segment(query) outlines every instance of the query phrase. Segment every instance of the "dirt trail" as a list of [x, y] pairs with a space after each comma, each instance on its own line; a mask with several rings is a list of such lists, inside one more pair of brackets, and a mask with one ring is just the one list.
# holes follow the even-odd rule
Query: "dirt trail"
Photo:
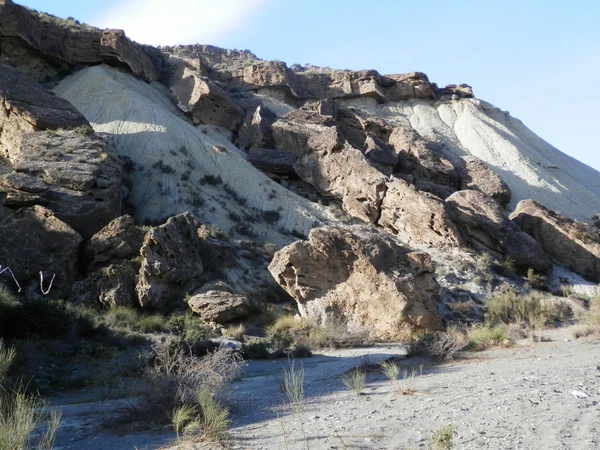
[[[567, 330], [550, 330], [543, 333], [548, 342], [523, 341], [516, 347], [470, 354], [466, 359], [435, 366], [422, 359], [403, 359], [403, 346], [385, 345], [370, 348], [327, 352], [295, 363], [304, 367], [306, 404], [300, 419], [287, 408], [277, 380], [289, 364], [287, 360], [249, 362], [242, 377], [233, 384], [232, 408], [233, 424], [229, 448], [244, 449], [307, 449], [304, 433], [310, 449], [427, 449], [434, 431], [448, 424], [455, 424], [457, 433], [455, 439], [457, 449], [563, 449], [590, 450], [600, 448], [600, 347], [597, 340], [570, 341]], [[99, 428], [100, 420], [115, 403], [88, 403], [79, 405], [64, 405], [64, 424], [58, 439], [59, 449], [156, 449], [167, 444], [172, 437], [171, 433], [129, 435], [120, 437], [109, 430]], [[357, 397], [342, 385], [339, 376], [359, 364], [374, 365], [391, 357], [400, 358], [400, 364], [409, 371], [408, 379], [400, 381], [399, 386], [416, 392], [404, 396], [377, 370], [369, 370], [365, 395]], [[572, 391], [582, 391], [587, 397], [578, 399]], [[416, 375], [412, 380], [409, 373], [414, 366]], [[418, 369], [423, 364], [421, 376]]]

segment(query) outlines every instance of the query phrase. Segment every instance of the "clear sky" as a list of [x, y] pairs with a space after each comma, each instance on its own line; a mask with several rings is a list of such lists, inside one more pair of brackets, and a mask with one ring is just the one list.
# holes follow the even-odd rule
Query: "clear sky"
[[543, 138], [561, 150], [600, 170], [600, 144], [593, 131], [600, 129], [600, 1], [595, 0], [210, 0], [18, 0], [16, 2], [62, 17], [70, 16], [99, 27], [123, 28], [133, 40], [156, 45], [198, 43], [250, 50], [262, 59], [281, 59], [289, 64], [306, 63], [343, 69], [377, 69], [381, 74], [423, 71], [439, 85], [464, 82], [472, 86], [476, 96], [510, 112]]

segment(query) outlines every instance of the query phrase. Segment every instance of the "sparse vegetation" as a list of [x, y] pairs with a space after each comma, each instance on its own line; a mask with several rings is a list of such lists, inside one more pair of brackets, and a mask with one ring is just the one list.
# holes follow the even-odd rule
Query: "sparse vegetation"
[[241, 368], [241, 358], [229, 349], [221, 348], [203, 357], [197, 357], [192, 354], [190, 349], [177, 340], [166, 340], [153, 346], [152, 364], [147, 367], [144, 376], [144, 382], [138, 393], [139, 401], [130, 407], [128, 412], [131, 420], [141, 421], [156, 428], [170, 423], [178, 435], [182, 434], [188, 437], [214, 441], [221, 439], [229, 425], [229, 411], [217, 398], [223, 391], [226, 385], [237, 376]]
[[483, 350], [492, 347], [511, 346], [514, 342], [509, 335], [511, 335], [509, 326], [505, 324], [500, 324], [502, 325], [492, 326], [492, 327], [484, 325], [474, 327], [468, 330], [467, 337], [467, 347], [471, 350]]
[[563, 301], [544, 301], [539, 295], [535, 295], [524, 296], [520, 295], [513, 289], [508, 288], [503, 290], [492, 297], [487, 304], [486, 323], [492, 326], [515, 323], [529, 325], [533, 327], [541, 327], [554, 324], [555, 322], [564, 321], [572, 316], [572, 311], [568, 304]]
[[576, 339], [593, 335], [600, 335], [600, 296], [597, 296], [591, 300], [590, 299], [589, 309], [578, 325], [573, 327], [572, 334]]
[[395, 385], [398, 383], [398, 378], [400, 373], [400, 369], [396, 363], [392, 361], [383, 361], [380, 365], [382, 371], [387, 378]]
[[361, 367], [357, 367], [340, 378], [344, 386], [355, 393], [358, 397], [363, 394], [366, 383], [366, 373]]
[[303, 348], [311, 349], [328, 348], [339, 348], [358, 347], [368, 345], [369, 341], [367, 332], [355, 331], [350, 331], [346, 325], [342, 320], [333, 321], [325, 324], [317, 324], [308, 320], [287, 315], [276, 319], [274, 323], [267, 328], [267, 339], [271, 344], [276, 353], [284, 353]]
[[454, 437], [456, 433], [456, 425], [450, 424], [434, 432], [433, 436], [431, 438], [432, 445], [434, 450], [450, 450], [454, 448]]
[[[24, 449], [31, 445], [40, 450], [51, 450], [54, 446], [55, 435], [61, 420], [61, 413], [56, 410], [44, 411], [49, 405], [36, 394], [27, 393], [27, 387], [19, 381], [11, 384], [6, 382], [6, 376], [17, 355], [13, 348], [5, 346], [4, 341], [0, 338], [0, 449]], [[46, 431], [35, 442], [31, 442], [35, 430], [43, 423], [46, 427]]]

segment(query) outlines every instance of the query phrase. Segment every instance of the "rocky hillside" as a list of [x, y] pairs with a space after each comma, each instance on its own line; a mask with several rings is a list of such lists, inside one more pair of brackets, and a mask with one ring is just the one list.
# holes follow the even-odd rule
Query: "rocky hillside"
[[[509, 114], [475, 97], [469, 85], [438, 86], [421, 73], [383, 75], [374, 70], [346, 71], [260, 60], [254, 54], [201, 45], [152, 48], [130, 41], [122, 30], [102, 30], [33, 11], [7, 0], [0, 0], [0, 241], [0, 265], [11, 268], [19, 285], [31, 295], [40, 295], [40, 272], [48, 295], [109, 307], [124, 305], [166, 311], [190, 307], [207, 320], [222, 323], [240, 320], [265, 310], [269, 304], [296, 301], [300, 314], [320, 322], [342, 320], [351, 328], [368, 328], [377, 339], [398, 339], [415, 331], [441, 328], [453, 304], [466, 301], [477, 311], [486, 294], [506, 282], [524, 289], [543, 278], [544, 288], [558, 291], [565, 283], [582, 293], [600, 280], [600, 230], [588, 223], [600, 208], [600, 174], [549, 145]], [[0, 281], [18, 289], [8, 271]]]

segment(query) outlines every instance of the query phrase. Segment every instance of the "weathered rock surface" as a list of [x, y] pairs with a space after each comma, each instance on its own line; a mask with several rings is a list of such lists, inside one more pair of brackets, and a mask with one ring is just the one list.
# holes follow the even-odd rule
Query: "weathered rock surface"
[[[4, 196], [4, 205], [13, 208], [24, 206], [28, 203], [45, 205], [55, 213], [57, 217], [69, 224], [85, 238], [88, 238], [114, 218], [119, 216], [121, 211], [121, 164], [111, 143], [106, 139], [92, 134], [87, 136], [71, 131], [57, 132], [47, 131], [23, 135], [16, 147], [8, 150], [7, 159], [11, 172], [5, 175], [0, 175], [0, 202]], [[35, 194], [35, 200], [28, 196], [24, 204], [18, 199], [22, 199], [23, 193]]]
[[393, 146], [400, 161], [400, 172], [412, 174], [421, 180], [439, 185], [444, 186], [451, 190], [457, 190], [459, 186], [459, 177], [452, 163], [443, 155], [442, 146], [438, 143], [424, 139], [409, 125], [404, 126], [399, 126], [394, 129], [389, 138], [389, 143]]
[[122, 306], [133, 307], [137, 305], [136, 284], [136, 279], [140, 264], [134, 261], [139, 256], [145, 233], [136, 226], [132, 217], [126, 215], [112, 221], [95, 235], [86, 243], [84, 251], [83, 264], [87, 272], [86, 278], [79, 282], [75, 283], [71, 292], [71, 299], [77, 303], [100, 304], [111, 307]]
[[84, 255], [84, 260], [89, 271], [97, 267], [119, 262], [123, 260], [129, 260], [140, 256], [140, 250], [144, 240], [145, 232], [135, 225], [134, 219], [130, 216], [126, 215], [115, 219], [97, 233], [86, 243]]
[[504, 207], [506, 207], [510, 201], [511, 197], [511, 193], [510, 189], [500, 176], [487, 167], [485, 163], [475, 156], [465, 156], [457, 159], [454, 163], [460, 177], [460, 190], [476, 190], [491, 197]]
[[143, 307], [158, 308], [164, 307], [177, 300], [182, 300], [185, 293], [193, 291], [199, 287], [199, 278], [202, 274], [204, 269], [202, 258], [203, 248], [203, 243], [198, 231], [202, 225], [195, 216], [188, 212], [170, 218], [164, 225], [152, 228], [146, 235], [140, 253], [143, 258], [136, 289], [140, 303]]
[[32, 11], [9, 0], [0, 0], [0, 45], [3, 50], [0, 54], [0, 60], [22, 69], [31, 75], [38, 75], [38, 81], [49, 75], [54, 75], [63, 70], [77, 66], [104, 63], [125, 67], [137, 76], [147, 81], [156, 80], [159, 75], [151, 60], [140, 45], [128, 39], [122, 30], [101, 30], [70, 20], [65, 20], [42, 13]]
[[280, 151], [276, 150], [260, 148], [251, 148], [248, 154], [250, 162], [256, 167], [265, 172], [280, 174], [291, 174], [295, 173], [293, 167], [299, 158], [298, 153]]
[[511, 220], [517, 224], [521, 229], [533, 237], [546, 252], [561, 265], [591, 281], [600, 282], [600, 230], [590, 225], [572, 220], [555, 212], [532, 200], [525, 200], [520, 202], [510, 216]]
[[441, 325], [436, 306], [436, 296], [438, 287], [433, 275], [434, 270], [429, 255], [425, 253], [410, 253], [398, 245], [392, 238], [382, 234], [369, 233], [358, 228], [344, 229], [332, 227], [324, 227], [312, 230], [308, 241], [299, 241], [288, 246], [276, 253], [269, 267], [270, 272], [277, 281], [297, 302], [301, 315], [321, 323], [342, 320], [346, 321], [350, 328], [366, 328], [377, 339], [397, 339], [417, 330], [438, 329]]
[[406, 100], [413, 98], [424, 99], [433, 98], [434, 88], [425, 74], [420, 72], [414, 72], [406, 74], [383, 75], [383, 82], [386, 86], [386, 96], [388, 101], [394, 102]]
[[249, 314], [250, 309], [248, 301], [246, 297], [242, 295], [233, 293], [231, 287], [222, 282], [216, 282], [205, 286], [188, 300], [188, 304], [193, 311], [201, 316], [208, 321], [222, 324], [247, 317]]
[[0, 156], [8, 158], [8, 151], [18, 146], [19, 139], [24, 133], [42, 130], [72, 129], [82, 126], [89, 126], [88, 122], [70, 103], [46, 90], [33, 80], [14, 68], [4, 64], [0, 64]]
[[[53, 276], [55, 277], [50, 294], [53, 297], [61, 297], [69, 293], [72, 284], [79, 275], [78, 266], [79, 251], [82, 243], [82, 237], [69, 226], [60, 220], [49, 210], [40, 206], [34, 206], [30, 208], [23, 208], [0, 219], [0, 264], [4, 267], [10, 267], [20, 284], [26, 289], [39, 289], [40, 271], [44, 276], [45, 285], [43, 289], [47, 289]], [[10, 276], [6, 273], [1, 276], [10, 281]]]
[[478, 191], [466, 190], [456, 192], [447, 198], [446, 202], [450, 207], [454, 221], [463, 231], [469, 243], [477, 250], [495, 252], [505, 258], [509, 258], [513, 261], [516, 268], [524, 272], [531, 268], [537, 273], [547, 273], [553, 267], [548, 257], [536, 242], [528, 235], [520, 231], [503, 213], [502, 208], [495, 200]]
[[175, 96], [181, 109], [189, 113], [195, 123], [218, 125], [232, 131], [236, 131], [241, 125], [245, 115], [243, 110], [230, 98], [228, 94], [208, 79], [199, 75], [197, 69], [188, 65], [184, 62], [179, 60], [171, 80], [171, 89]]
[[274, 113], [264, 106], [259, 106], [243, 125], [240, 129], [238, 135], [238, 141], [240, 148], [246, 149], [259, 148], [274, 148], [275, 144], [273, 138], [272, 126], [277, 119]]
[[395, 179], [386, 185], [387, 189], [381, 205], [381, 214], [378, 223], [396, 233], [400, 233], [406, 236], [410, 241], [440, 248], [461, 247], [465, 242], [461, 232], [453, 222], [451, 215], [443, 201], [435, 196], [425, 192], [419, 192], [405, 181], [401, 179]]
[[135, 289], [136, 287], [137, 265], [130, 261], [124, 260], [119, 263], [113, 264], [98, 268], [89, 273], [85, 279], [74, 284], [71, 293], [71, 300], [77, 303], [92, 305], [100, 304], [112, 308], [121, 306], [128, 307], [135, 307], [138, 303]]

